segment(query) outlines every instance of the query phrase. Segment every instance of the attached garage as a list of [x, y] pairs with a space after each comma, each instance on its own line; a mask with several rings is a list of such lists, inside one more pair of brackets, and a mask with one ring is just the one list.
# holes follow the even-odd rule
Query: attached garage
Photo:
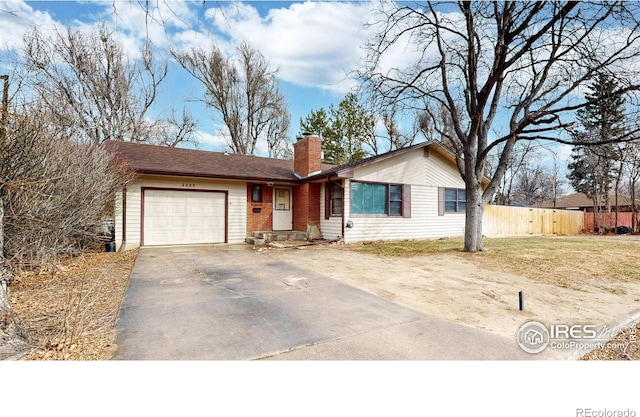
[[227, 203], [228, 193], [224, 191], [202, 191], [142, 188], [142, 244], [146, 246], [161, 245], [223, 243], [227, 242]]

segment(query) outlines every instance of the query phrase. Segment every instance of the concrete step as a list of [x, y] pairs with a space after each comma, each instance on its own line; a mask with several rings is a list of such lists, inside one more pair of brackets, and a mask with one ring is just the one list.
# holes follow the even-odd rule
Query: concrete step
[[267, 241], [266, 242], [276, 241], [293, 240], [308, 240], [308, 234], [303, 231], [257, 231], [253, 232], [251, 238]]
[[252, 236], [248, 236], [247, 238], [246, 236], [245, 243], [246, 243], [254, 245], [263, 245], [267, 242], [264, 239]]

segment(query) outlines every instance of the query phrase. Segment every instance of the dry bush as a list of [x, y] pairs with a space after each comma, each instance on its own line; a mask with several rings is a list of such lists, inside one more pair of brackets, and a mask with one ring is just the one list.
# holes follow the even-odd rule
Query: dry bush
[[32, 264], [40, 265], [61, 254], [81, 252], [96, 242], [103, 220], [111, 216], [113, 208], [113, 195], [131, 178], [125, 168], [116, 163], [114, 156], [101, 146], [79, 143], [66, 136], [51, 123], [46, 113], [32, 108], [10, 118], [7, 136], [0, 142], [0, 196], [4, 204], [4, 250], [5, 258], [23, 265]]

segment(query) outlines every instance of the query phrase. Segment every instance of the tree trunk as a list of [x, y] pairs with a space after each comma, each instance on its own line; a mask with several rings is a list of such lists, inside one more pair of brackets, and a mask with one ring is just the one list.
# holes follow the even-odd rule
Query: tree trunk
[[27, 337], [23, 330], [18, 318], [13, 311], [9, 298], [9, 286], [13, 280], [13, 275], [11, 270], [5, 263], [3, 240], [3, 214], [4, 216], [2, 195], [0, 193], [0, 360], [11, 359], [16, 359], [28, 352], [30, 348]]
[[482, 229], [483, 221], [483, 213], [485, 205], [482, 196], [482, 190], [480, 186], [476, 184], [476, 181], [467, 181], [466, 192], [466, 209], [465, 228], [464, 251], [469, 252], [474, 252], [483, 251]]
[[22, 326], [19, 319], [11, 307], [8, 296], [8, 286], [5, 274], [8, 269], [2, 268], [0, 271], [0, 360], [11, 360], [18, 359], [30, 351], [31, 347], [29, 339]]
[[619, 195], [620, 181], [622, 175], [622, 171], [623, 167], [622, 162], [621, 162], [617, 171], [617, 173], [615, 183], [615, 188], [614, 192], [615, 192], [614, 198], [615, 202], [615, 232], [617, 235], [618, 231], [618, 224], [619, 204], [618, 199]]
[[602, 233], [600, 226], [598, 214], [599, 212], [599, 203], [598, 194], [597, 190], [594, 194], [593, 201], [594, 205], [593, 209], [594, 221], [594, 232], [601, 233]]

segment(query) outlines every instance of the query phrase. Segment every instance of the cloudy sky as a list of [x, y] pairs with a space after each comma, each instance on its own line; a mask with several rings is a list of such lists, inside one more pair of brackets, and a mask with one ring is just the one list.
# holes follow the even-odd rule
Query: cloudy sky
[[372, 4], [368, 2], [280, 2], [270, 1], [248, 2], [157, 0], [148, 2], [150, 13], [146, 13], [144, 1], [109, 0], [105, 1], [0, 1], [0, 46], [5, 58], [0, 60], [3, 71], [11, 71], [6, 67], [16, 62], [8, 53], [21, 50], [23, 34], [35, 27], [43, 31], [61, 26], [72, 26], [89, 31], [100, 22], [107, 22], [114, 28], [129, 54], [136, 57], [146, 37], [150, 39], [170, 65], [168, 78], [162, 88], [162, 95], [155, 111], [159, 112], [173, 106], [180, 110], [185, 101], [199, 120], [202, 148], [220, 150], [224, 145], [216, 134], [211, 115], [196, 99], [202, 97], [203, 89], [183, 69], [172, 63], [168, 53], [170, 48], [185, 49], [195, 46], [204, 47], [214, 44], [231, 53], [235, 45], [247, 41], [262, 52], [273, 67], [278, 68], [281, 87], [287, 98], [292, 116], [291, 135], [295, 136], [299, 131], [299, 120], [312, 110], [338, 103], [355, 84], [349, 74], [358, 67], [364, 54], [363, 45], [370, 34], [363, 27], [363, 23], [372, 13]]
[[[15, 53], [21, 49], [23, 34], [34, 28], [44, 31], [62, 26], [70, 26], [91, 32], [100, 22], [107, 22], [115, 31], [128, 54], [134, 57], [139, 55], [145, 39], [151, 39], [160, 56], [170, 63], [168, 79], [162, 85], [161, 95], [154, 110], [159, 116], [173, 108], [180, 112], [186, 105], [198, 120], [200, 148], [220, 151], [225, 148], [225, 140], [218, 134], [214, 115], [197, 100], [203, 96], [204, 88], [175, 63], [169, 55], [169, 48], [185, 50], [194, 46], [205, 48], [214, 44], [231, 54], [235, 46], [245, 40], [261, 51], [273, 67], [279, 68], [280, 85], [287, 98], [292, 116], [289, 135], [292, 140], [299, 132], [299, 121], [311, 111], [337, 103], [357, 84], [351, 74], [362, 65], [365, 54], [364, 44], [373, 36], [373, 29], [367, 29], [365, 23], [375, 20], [375, 4], [369, 1], [358, 2], [316, 1], [256, 1], [252, 2], [164, 0], [139, 1], [119, 0], [95, 1], [46, 1], [0, 0], [0, 72], [20, 71]], [[411, 59], [411, 51], [398, 49], [387, 55], [388, 64], [396, 66], [403, 60]], [[570, 148], [551, 144], [551, 148], [563, 162], [568, 159]], [[266, 156], [266, 150], [259, 147], [257, 153]]]

